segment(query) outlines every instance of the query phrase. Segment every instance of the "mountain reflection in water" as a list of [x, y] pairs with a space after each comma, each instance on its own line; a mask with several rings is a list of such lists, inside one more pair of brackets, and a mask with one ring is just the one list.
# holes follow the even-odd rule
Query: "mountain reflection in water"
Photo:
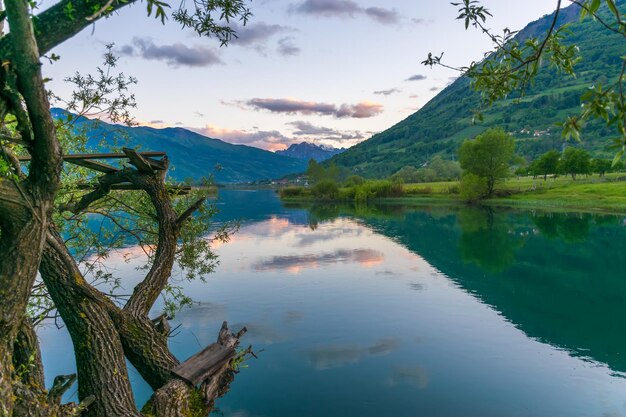
[[[283, 206], [271, 192], [224, 191], [219, 222], [244, 218], [240, 230], [229, 243], [217, 247], [221, 265], [205, 282], [184, 283], [185, 289], [199, 304], [178, 314], [172, 324], [181, 326], [171, 345], [181, 360], [213, 341], [223, 320], [250, 329], [245, 340], [260, 352], [258, 360], [251, 360], [236, 379], [230, 392], [218, 403], [221, 415], [282, 417], [345, 416], [626, 416], [626, 337], [620, 326], [626, 317], [626, 231], [623, 216], [531, 212], [466, 208], [382, 206]], [[48, 374], [71, 372], [72, 363], [58, 360], [70, 340], [50, 329], [41, 330]], [[146, 401], [151, 392], [136, 375], [134, 383], [138, 402]], [[118, 260], [119, 273], [130, 273], [135, 265]]]

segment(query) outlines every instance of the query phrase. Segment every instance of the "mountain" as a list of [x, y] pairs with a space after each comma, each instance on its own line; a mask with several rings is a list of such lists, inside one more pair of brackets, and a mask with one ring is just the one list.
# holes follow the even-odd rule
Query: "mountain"
[[[502, 127], [517, 139], [517, 153], [531, 159], [550, 149], [560, 149], [562, 144], [560, 129], [556, 124], [565, 121], [566, 116], [580, 113], [580, 95], [593, 83], [607, 84], [616, 81], [622, 65], [622, 57], [626, 55], [626, 43], [621, 36], [606, 29], [598, 22], [588, 18], [581, 22], [578, 18], [578, 6], [572, 5], [562, 11], [558, 24], [570, 23], [571, 34], [566, 38], [566, 43], [578, 45], [581, 58], [575, 67], [577, 78], [559, 73], [545, 65], [540, 71], [533, 85], [529, 86], [524, 97], [510, 97], [483, 111], [484, 121], [474, 124], [472, 111], [480, 106], [480, 95], [471, 88], [469, 79], [461, 77], [443, 90], [420, 110], [392, 127], [332, 158], [338, 164], [366, 177], [385, 177], [393, 174], [406, 165], [420, 166], [437, 154], [450, 158], [455, 155], [459, 145], [464, 139], [473, 137], [491, 127]], [[614, 151], [607, 149], [608, 141], [616, 134], [601, 122], [589, 122], [583, 132], [583, 145], [594, 154], [609, 157]], [[530, 24], [517, 35], [518, 39], [545, 34], [554, 16], [548, 15]], [[625, 5], [626, 1], [620, 0], [619, 5]], [[606, 8], [600, 12], [608, 15]]]
[[297, 144], [292, 144], [287, 150], [277, 151], [274, 153], [294, 158], [307, 160], [313, 159], [319, 162], [326, 160], [345, 151], [344, 148], [339, 149], [322, 145], [316, 145], [311, 143], [304, 142]]
[[[231, 144], [218, 139], [210, 138], [182, 128], [173, 128], [157, 129], [143, 126], [131, 127], [106, 123], [101, 121], [80, 117], [74, 121], [74, 129], [87, 135], [87, 146], [90, 151], [104, 152], [123, 147], [137, 148], [142, 151], [165, 151], [171, 161], [169, 175], [173, 180], [181, 181], [189, 178], [196, 180], [212, 174], [215, 181], [220, 184], [247, 182], [280, 178], [288, 174], [306, 171], [307, 161], [278, 154], [253, 147]], [[62, 109], [52, 109], [52, 113], [55, 118], [65, 118], [68, 114]], [[214, 169], [219, 165], [220, 170]]]

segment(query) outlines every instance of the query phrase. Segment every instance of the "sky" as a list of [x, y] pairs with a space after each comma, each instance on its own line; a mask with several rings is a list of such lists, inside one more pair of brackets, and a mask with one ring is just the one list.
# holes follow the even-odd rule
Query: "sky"
[[[201, 38], [170, 19], [164, 24], [147, 15], [145, 1], [122, 8], [116, 15], [98, 21], [52, 51], [61, 57], [59, 61], [44, 63], [43, 74], [51, 79], [49, 86], [59, 97], [68, 98], [73, 88], [63, 79], [76, 73], [94, 74], [108, 43], [115, 43], [114, 52], [119, 58], [117, 70], [137, 78], [138, 83], [131, 88], [138, 104], [132, 113], [137, 123], [155, 127], [183, 127], [211, 137], [270, 150], [279, 150], [303, 141], [337, 147], [350, 147], [392, 126], [414, 113], [459, 75], [444, 68], [429, 68], [420, 64], [430, 52], [444, 54], [447, 64], [462, 66], [478, 60], [491, 48], [489, 40], [472, 28], [466, 31], [462, 22], [457, 20], [457, 7], [444, 0], [253, 0], [248, 3], [253, 15], [246, 26], [237, 25], [238, 38], [223, 48], [215, 38]], [[556, 0], [485, 0], [481, 2], [494, 14], [487, 25], [498, 32], [506, 27], [515, 31], [555, 9]]]

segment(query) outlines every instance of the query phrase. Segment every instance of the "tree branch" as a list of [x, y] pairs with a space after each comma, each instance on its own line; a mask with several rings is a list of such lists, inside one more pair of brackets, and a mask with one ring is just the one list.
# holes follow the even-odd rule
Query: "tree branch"
[[203, 197], [199, 199], [194, 203], [177, 218], [176, 223], [178, 228], [180, 228], [185, 221], [196, 211], [199, 209], [206, 200], [206, 197]]
[[29, 148], [32, 158], [28, 176], [33, 190], [43, 203], [49, 202], [54, 198], [60, 182], [60, 175], [62, 160], [62, 152], [56, 136], [56, 130], [50, 111], [50, 107], [41, 72], [41, 66], [33, 26], [30, 16], [29, 3], [22, 0], [6, 0], [7, 17], [11, 29], [12, 63], [17, 75], [17, 87], [25, 101], [33, 133], [33, 146]]
[[[77, 34], [96, 20], [136, 1], [136, 0], [117, 1], [111, 4], [108, 12], [99, 14], [95, 19], [88, 20], [93, 14], [94, 9], [101, 9], [109, 2], [106, 0], [62, 0], [43, 12], [34, 17], [33, 19], [36, 30], [36, 38], [40, 56], [43, 56], [55, 47]], [[0, 56], [6, 56], [12, 53], [11, 46], [14, 36], [12, 31], [0, 40]], [[68, 4], [72, 7], [71, 12], [68, 12]]]

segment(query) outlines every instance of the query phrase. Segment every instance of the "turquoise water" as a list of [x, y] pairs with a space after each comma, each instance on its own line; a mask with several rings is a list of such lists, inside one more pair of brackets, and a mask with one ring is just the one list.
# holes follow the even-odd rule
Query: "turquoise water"
[[[186, 290], [199, 304], [180, 313], [172, 324], [181, 326], [170, 347], [183, 360], [214, 340], [224, 319], [235, 328], [245, 325], [249, 330], [242, 342], [253, 345], [260, 358], [251, 360], [236, 378], [229, 393], [218, 402], [219, 414], [232, 417], [385, 416], [588, 416], [611, 417], [626, 416], [626, 336], [622, 328], [626, 318], [626, 217], [461, 208], [415, 208], [391, 205], [375, 207], [283, 207], [271, 191], [222, 191], [220, 221], [243, 219], [240, 230], [229, 243], [216, 247], [222, 263], [206, 282], [186, 283]], [[46, 370], [50, 377], [73, 370], [72, 346], [65, 332], [48, 327], [40, 330]], [[130, 289], [139, 275], [133, 266], [113, 257], [112, 261]], [[134, 370], [132, 376], [138, 403], [146, 401], [151, 392]]]

